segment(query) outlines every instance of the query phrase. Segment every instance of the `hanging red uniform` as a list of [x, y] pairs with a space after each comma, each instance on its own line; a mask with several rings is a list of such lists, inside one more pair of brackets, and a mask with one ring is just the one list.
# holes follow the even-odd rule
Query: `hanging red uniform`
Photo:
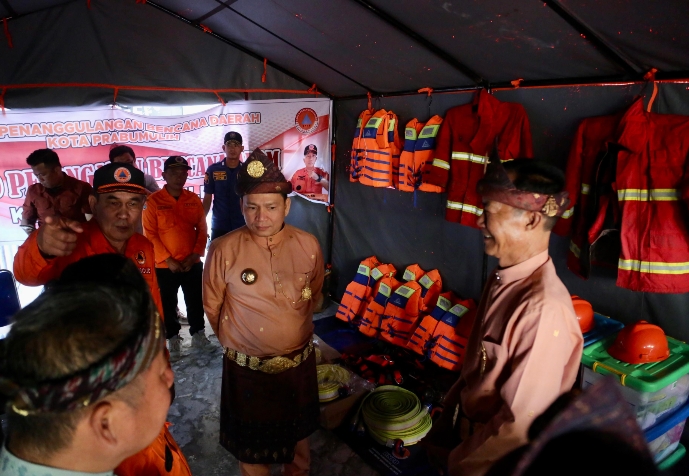
[[471, 103], [453, 108], [448, 111], [442, 124], [437, 138], [434, 159], [431, 166], [423, 168], [422, 182], [441, 187], [447, 190], [446, 220], [477, 228], [476, 221], [483, 212], [481, 197], [476, 193], [476, 183], [483, 177], [488, 156], [494, 145], [494, 138], [498, 138], [498, 154], [501, 160], [532, 157], [532, 143], [529, 122], [525, 109], [521, 104], [501, 102], [484, 90], [480, 90]]

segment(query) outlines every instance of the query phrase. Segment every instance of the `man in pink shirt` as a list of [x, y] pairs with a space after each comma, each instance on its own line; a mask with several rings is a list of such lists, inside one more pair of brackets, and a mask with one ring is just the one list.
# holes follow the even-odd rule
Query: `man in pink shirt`
[[536, 161], [518, 159], [503, 165], [496, 159], [476, 188], [483, 198], [484, 211], [478, 222], [484, 241], [486, 254], [498, 258], [500, 266], [489, 275], [479, 306], [460, 377], [445, 397], [443, 415], [424, 441], [432, 463], [441, 468], [447, 466], [449, 475], [480, 476], [486, 473], [493, 463], [512, 450], [528, 442], [527, 432], [532, 422], [560, 395], [570, 390], [575, 381], [582, 351], [583, 338], [575, 316], [570, 295], [558, 277], [548, 251], [550, 232], [568, 204], [562, 173], [557, 168]]

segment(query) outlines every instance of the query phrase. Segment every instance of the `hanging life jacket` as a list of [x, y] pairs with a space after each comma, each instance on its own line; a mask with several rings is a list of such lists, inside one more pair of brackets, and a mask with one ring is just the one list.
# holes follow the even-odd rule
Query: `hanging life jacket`
[[418, 354], [422, 355], [426, 355], [428, 342], [433, 338], [437, 326], [444, 314], [456, 303], [458, 299], [452, 291], [448, 291], [439, 295], [436, 302], [436, 306], [431, 310], [430, 314], [424, 316], [407, 343], [407, 347]]
[[442, 287], [442, 282], [438, 270], [434, 269], [425, 274], [416, 281], [409, 281], [398, 289], [389, 300], [385, 311], [383, 327], [381, 334], [382, 338], [394, 344], [405, 347], [412, 336], [419, 322], [421, 312], [427, 311], [437, 300]]
[[392, 159], [391, 165], [390, 184], [391, 187], [396, 187], [396, 183], [399, 175], [400, 161], [401, 152], [403, 147], [403, 142], [398, 133], [398, 125], [399, 123], [397, 115], [392, 111], [388, 111], [388, 142]]
[[386, 110], [382, 109], [375, 112], [367, 121], [363, 131], [362, 138], [359, 143], [363, 160], [359, 165], [363, 167], [359, 176], [359, 181], [361, 184], [375, 187], [387, 187], [392, 185], [392, 153], [389, 140], [390, 117]]
[[397, 179], [395, 185], [400, 191], [413, 192], [415, 189], [415, 175], [414, 154], [415, 146], [419, 134], [423, 128], [423, 123], [414, 118], [407, 123], [405, 129], [403, 150], [401, 153]]
[[449, 309], [441, 319], [436, 328], [435, 334], [429, 342], [427, 354], [431, 361], [442, 367], [452, 371], [459, 371], [463, 362], [469, 337], [475, 318], [477, 309], [473, 300], [467, 300], [456, 304]]
[[404, 148], [401, 157], [398, 177], [399, 183], [398, 187], [400, 191], [413, 192], [417, 190], [439, 193], [445, 190], [441, 187], [429, 184], [422, 183], [422, 174], [423, 168], [432, 165], [436, 139], [442, 120], [441, 116], [435, 115], [425, 124], [413, 118], [406, 126]]
[[375, 256], [372, 256], [367, 258], [360, 263], [356, 274], [353, 281], [349, 283], [341, 300], [340, 305], [336, 313], [337, 318], [349, 323], [355, 322], [357, 316], [371, 294], [376, 281], [372, 275], [372, 271], [380, 264]]
[[419, 134], [415, 144], [414, 155], [414, 171], [415, 185], [420, 191], [436, 193], [441, 193], [445, 191], [443, 187], [426, 183], [422, 183], [422, 174], [424, 169], [432, 166], [433, 163], [437, 136], [441, 125], [443, 121], [442, 117], [435, 115], [428, 120]]
[[359, 115], [355, 132], [350, 156], [349, 177], [350, 182], [358, 182], [363, 168], [363, 137], [364, 128], [371, 116], [375, 113], [375, 109], [366, 109]]

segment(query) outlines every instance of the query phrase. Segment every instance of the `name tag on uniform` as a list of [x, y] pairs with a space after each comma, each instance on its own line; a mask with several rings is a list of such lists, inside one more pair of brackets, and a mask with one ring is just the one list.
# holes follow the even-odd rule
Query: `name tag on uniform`
[[227, 173], [224, 171], [219, 171], [217, 172], [213, 172], [213, 176], [214, 180], [218, 181], [219, 180], [227, 180]]
[[172, 210], [173, 207], [169, 205], [162, 205], [158, 207], [158, 210]]
[[189, 203], [185, 203], [184, 206], [185, 208], [190, 207], [188, 208], [195, 207], [198, 205], [196, 203], [191, 202]]

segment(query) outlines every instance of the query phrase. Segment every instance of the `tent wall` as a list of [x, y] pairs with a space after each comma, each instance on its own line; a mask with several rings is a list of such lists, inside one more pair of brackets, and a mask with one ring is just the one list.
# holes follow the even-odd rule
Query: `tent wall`
[[[14, 47], [10, 48], [4, 37], [0, 43], [0, 85], [51, 83], [91, 83], [162, 88], [226, 89], [230, 88], [300, 90], [306, 91], [310, 86], [268, 66], [266, 82], [262, 83], [263, 61], [230, 46], [158, 9], [128, 1], [93, 1], [89, 9], [84, 1], [71, 2], [24, 16], [8, 23]], [[6, 107], [16, 108], [113, 104], [114, 94], [112, 89], [90, 88], [33, 88], [29, 89], [8, 89], [4, 98]], [[127, 105], [146, 104], [211, 104], [219, 100], [213, 93], [119, 90], [116, 102]], [[249, 99], [272, 99], [286, 95], [269, 93], [250, 93]], [[225, 101], [245, 99], [244, 93], [220, 93]]]
[[[417, 263], [425, 270], [438, 268], [443, 279], [444, 288], [453, 290], [461, 295], [478, 299], [481, 291], [483, 244], [478, 230], [444, 221], [444, 194], [407, 193], [389, 189], [378, 189], [349, 182], [346, 170], [353, 133], [358, 115], [366, 106], [366, 100], [335, 101], [337, 152], [333, 255], [335, 297], [340, 298], [346, 286], [353, 278], [360, 260], [374, 254], [383, 262], [391, 262], [400, 270], [412, 263]], [[629, 106], [636, 95], [643, 94], [650, 98], [651, 85], [630, 84], [622, 86], [597, 86], [496, 91], [495, 95], [499, 100], [523, 103], [529, 116], [534, 144], [535, 156], [549, 161], [564, 169], [569, 148], [578, 123], [583, 118], [617, 112]], [[668, 334], [683, 340], [689, 339], [689, 316], [684, 315], [689, 306], [689, 296], [632, 292], [615, 286], [616, 272], [596, 270], [593, 277], [587, 281], [578, 278], [566, 268], [566, 255], [569, 244], [569, 238], [552, 236], [550, 251], [560, 277], [571, 292], [591, 301], [596, 311], [625, 322], [632, 322], [642, 318], [661, 325]], [[433, 114], [444, 115], [449, 108], [470, 102], [473, 93], [433, 95], [432, 102], [424, 95], [377, 99], [372, 106], [394, 111], [400, 119], [400, 131], [413, 116], [425, 121]], [[689, 92], [686, 84], [662, 84], [653, 108], [654, 112], [689, 114]], [[490, 258], [488, 270], [496, 267], [496, 260]]]

